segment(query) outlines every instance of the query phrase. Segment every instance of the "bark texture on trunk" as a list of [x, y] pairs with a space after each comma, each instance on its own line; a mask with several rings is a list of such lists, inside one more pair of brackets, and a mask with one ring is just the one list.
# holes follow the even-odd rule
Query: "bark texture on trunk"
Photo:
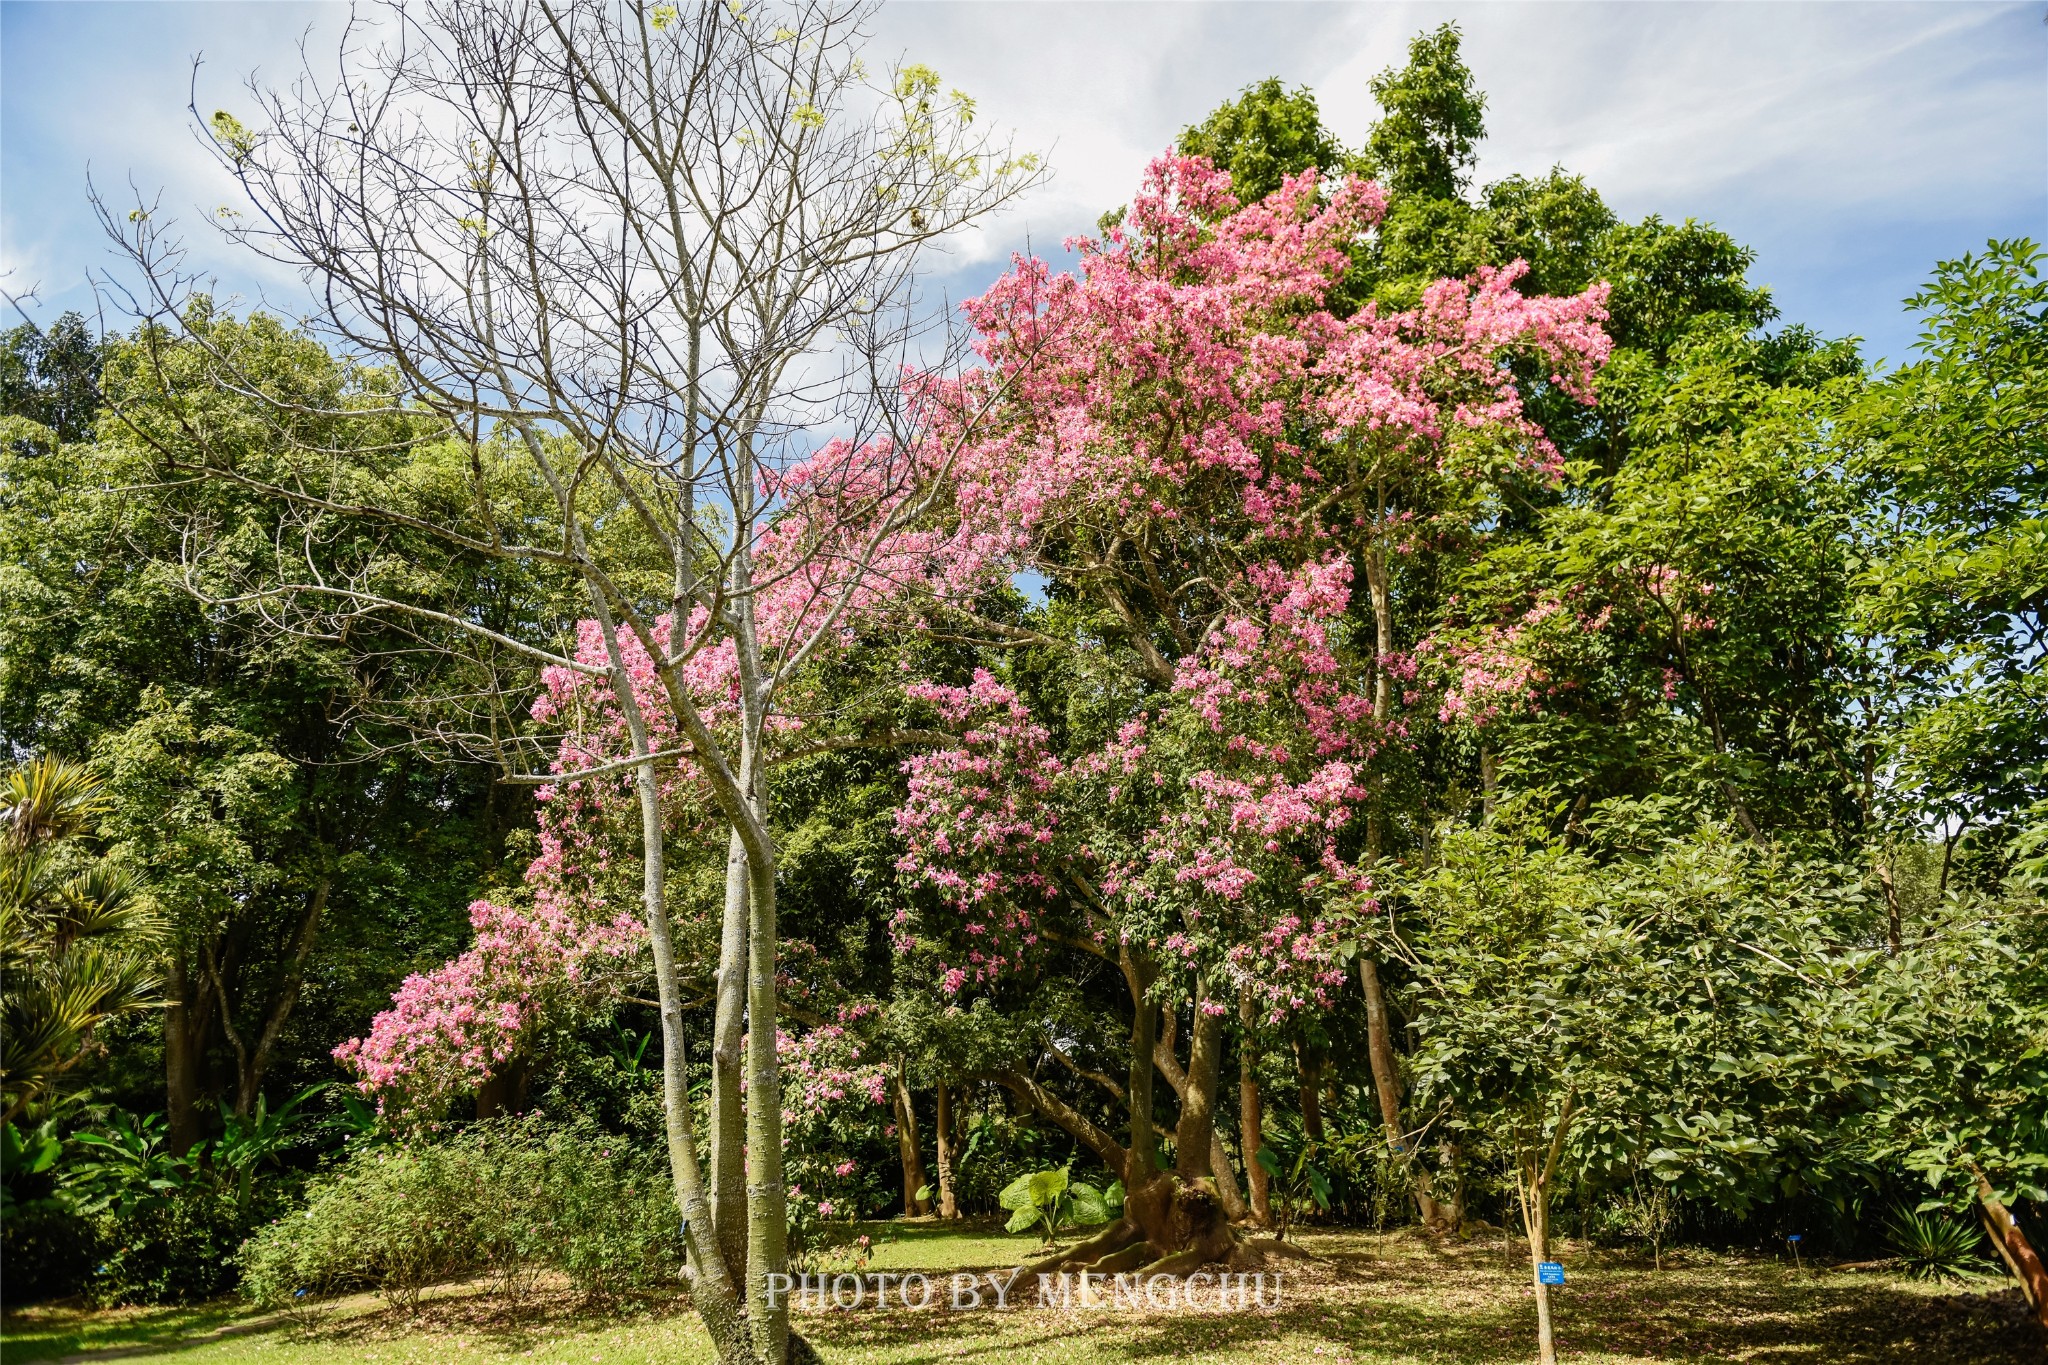
[[1137, 1191], [1157, 1174], [1157, 1142], [1153, 1126], [1154, 1090], [1154, 1054], [1157, 1041], [1156, 1011], [1147, 994], [1156, 974], [1150, 964], [1126, 946], [1120, 950], [1120, 962], [1132, 1000], [1133, 1007], [1126, 1106], [1129, 1118], [1128, 1155], [1122, 1166], [1127, 1191]]
[[1215, 1136], [1215, 1101], [1220, 1072], [1223, 1025], [1220, 1014], [1209, 1012], [1213, 1003], [1205, 993], [1197, 999], [1193, 1019], [1186, 1086], [1181, 1097], [1181, 1114], [1175, 1131], [1176, 1173], [1183, 1181], [1212, 1177], [1216, 1168], [1212, 1147]]
[[225, 986], [217, 975], [214, 982], [221, 995], [220, 1008], [223, 1028], [236, 1055], [236, 1090], [233, 1111], [238, 1117], [247, 1117], [254, 1109], [277, 1042], [294, 1009], [303, 984], [304, 973], [333, 884], [333, 873], [329, 871], [315, 888], [294, 938], [279, 985], [253, 1048], [246, 1045], [234, 1025]]
[[2002, 1202], [1982, 1171], [1972, 1168], [1978, 1201], [1993, 1244], [2018, 1281], [2038, 1323], [2048, 1330], [2048, 1269], [2009, 1210]]
[[748, 877], [745, 851], [737, 831], [730, 832], [711, 1056], [711, 1205], [718, 1244], [734, 1282], [743, 1279], [746, 1259], [745, 1115], [743, 1081], [748, 929]]
[[195, 1001], [191, 974], [182, 954], [174, 951], [165, 970], [165, 994], [169, 1003], [164, 1015], [164, 1038], [167, 1117], [167, 1144], [172, 1154], [183, 1155], [200, 1139], [201, 1131], [199, 1111], [201, 1054], [207, 1021], [209, 995], [202, 990]]
[[[658, 776], [651, 760], [634, 769], [634, 788], [641, 819], [642, 911], [648, 930], [662, 1028], [664, 1125], [672, 1184], [694, 1277], [691, 1298], [723, 1365], [749, 1365], [758, 1347], [745, 1315], [738, 1282], [729, 1272], [718, 1243], [699, 1156], [690, 1097], [681, 990], [666, 899], [665, 835]], [[617, 626], [605, 597], [593, 586], [590, 600], [603, 632], [612, 669], [611, 684], [636, 756], [653, 753], [645, 721], [619, 646]], [[779, 1105], [779, 1092], [771, 1084], [770, 1094]], [[772, 1057], [773, 1029], [768, 1042]], [[780, 1179], [778, 1148], [776, 1177]]]
[[935, 1140], [938, 1184], [938, 1214], [941, 1219], [952, 1220], [959, 1218], [954, 1182], [955, 1150], [954, 1115], [951, 1102], [951, 1088], [941, 1081], [936, 1088]]
[[476, 1112], [479, 1119], [523, 1112], [532, 1068], [530, 1062], [515, 1058], [494, 1069], [478, 1088], [476, 1095]]
[[918, 1197], [930, 1185], [921, 1153], [915, 1108], [908, 1088], [905, 1062], [899, 1058], [893, 1078], [893, 1094], [903, 1186], [904, 1216], [921, 1216], [931, 1211], [929, 1196]]
[[1548, 1213], [1555, 1175], [1574, 1113], [1575, 1097], [1569, 1092], [1564, 1096], [1549, 1143], [1545, 1149], [1528, 1149], [1517, 1154], [1517, 1192], [1529, 1245], [1532, 1279], [1538, 1318], [1539, 1365], [1557, 1365], [1549, 1286], [1542, 1281], [1541, 1264], [1549, 1260], [1548, 1239]]
[[1239, 1012], [1241, 1031], [1239, 1050], [1240, 1071], [1239, 1081], [1240, 1147], [1250, 1193], [1250, 1212], [1252, 1220], [1261, 1227], [1271, 1227], [1270, 1176], [1257, 1160], [1262, 1146], [1263, 1105], [1256, 1069], [1257, 1052], [1254, 1036], [1254, 1009], [1249, 986], [1240, 991]]
[[1304, 1134], [1309, 1141], [1320, 1144], [1327, 1140], [1321, 1112], [1320, 1089], [1321, 1062], [1307, 1051], [1300, 1038], [1296, 1037], [1293, 1042], [1298, 1078], [1298, 1100], [1302, 1117]]
[[1401, 1115], [1399, 1070], [1391, 1039], [1391, 1026], [1376, 960], [1362, 956], [1360, 960], [1360, 976], [1367, 1003], [1368, 1051], [1375, 1089], [1389, 1147], [1402, 1159], [1409, 1173], [1419, 1215], [1427, 1228], [1443, 1230], [1448, 1221], [1440, 1203], [1433, 1196], [1433, 1179], [1408, 1142]]
[[776, 1048], [777, 992], [777, 907], [773, 867], [750, 864], [748, 999], [747, 1078], [748, 1241], [747, 1246], [748, 1315], [757, 1354], [766, 1365], [780, 1365], [790, 1357], [789, 1297], [773, 1290], [768, 1276], [787, 1272], [787, 1194], [783, 1163], [779, 1061]]
[[[1247, 1207], [1213, 1119], [1214, 1091], [1212, 1087], [1210, 1103], [1211, 1119], [1208, 1125], [1209, 1163], [1208, 1174], [1215, 1184], [1215, 1194], [1230, 1221], [1238, 1221], [1247, 1216]], [[1175, 1054], [1175, 1021], [1171, 1011], [1162, 1011], [1162, 1017], [1168, 1022], [1153, 1045], [1156, 1070], [1164, 1076], [1182, 1104], [1184, 1117], [1190, 1085], [1188, 1072], [1182, 1068]], [[1176, 1146], [1181, 1140], [1177, 1130]], [[1220, 1068], [1220, 1046], [1217, 1060]]]

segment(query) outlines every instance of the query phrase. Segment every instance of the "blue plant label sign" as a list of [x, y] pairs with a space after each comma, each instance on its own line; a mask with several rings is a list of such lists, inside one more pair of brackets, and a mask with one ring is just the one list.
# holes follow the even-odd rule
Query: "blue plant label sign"
[[1547, 1261], [1538, 1263], [1538, 1279], [1541, 1284], [1562, 1286], [1565, 1282], [1564, 1266], [1559, 1262]]
[[1801, 1234], [1791, 1234], [1788, 1240], [1793, 1243], [1800, 1243], [1803, 1239]]

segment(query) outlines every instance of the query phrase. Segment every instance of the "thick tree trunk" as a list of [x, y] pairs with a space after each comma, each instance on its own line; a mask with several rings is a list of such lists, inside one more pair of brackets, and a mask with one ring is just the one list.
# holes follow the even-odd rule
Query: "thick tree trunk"
[[2017, 1280], [2040, 1325], [2048, 1330], [2048, 1272], [2035, 1249], [1982, 1171], [1973, 1167], [1978, 1201], [1993, 1244]]
[[[1234, 1222], [1247, 1216], [1248, 1210], [1215, 1124], [1209, 1124], [1209, 1173], [1214, 1182], [1214, 1196], [1221, 1204], [1227, 1217]], [[1155, 1064], [1184, 1106], [1189, 1089], [1188, 1073], [1181, 1068], [1174, 1052], [1174, 1016], [1171, 1011], [1161, 1011], [1168, 1025], [1161, 1029], [1154, 1045]]]
[[1256, 1072], [1255, 1013], [1250, 991], [1247, 987], [1240, 990], [1239, 1011], [1241, 1031], [1239, 1050], [1240, 1071], [1239, 1080], [1240, 1145], [1250, 1194], [1250, 1210], [1253, 1221], [1261, 1227], [1271, 1227], [1270, 1176], [1257, 1160], [1262, 1144], [1263, 1105]]
[[894, 1105], [903, 1187], [904, 1213], [905, 1217], [922, 1216], [930, 1211], [929, 1195], [920, 1198], [920, 1192], [927, 1190], [929, 1183], [921, 1152], [915, 1109], [907, 1083], [906, 1063], [899, 1057], [893, 1079]]
[[200, 1139], [201, 1129], [198, 1107], [200, 1091], [199, 1073], [207, 1010], [205, 993], [195, 1002], [189, 969], [181, 953], [173, 951], [166, 966], [165, 994], [169, 1004], [164, 1017], [164, 1043], [168, 1148], [173, 1154], [183, 1155]]
[[1223, 1031], [1222, 1014], [1204, 987], [1197, 999], [1193, 1015], [1190, 1052], [1179, 1120], [1175, 1132], [1176, 1154], [1175, 1172], [1184, 1181], [1213, 1177], [1216, 1170], [1214, 1154], [1216, 1092], [1219, 1084]]
[[717, 1241], [734, 1282], [743, 1279], [746, 1261], [745, 1108], [742, 1081], [747, 983], [748, 883], [746, 855], [737, 831], [730, 833], [711, 1059], [711, 1202]]
[[1151, 964], [1124, 946], [1120, 951], [1120, 963], [1132, 998], [1133, 1012], [1129, 1064], [1129, 1080], [1126, 1099], [1129, 1118], [1128, 1154], [1122, 1169], [1127, 1191], [1135, 1191], [1150, 1181], [1157, 1172], [1157, 1143], [1154, 1128], [1154, 1054], [1156, 1043], [1156, 1007], [1149, 1001], [1148, 992], [1157, 974]]
[[[977, 1073], [975, 1078], [990, 1081], [1003, 1086], [1025, 1107], [1050, 1120], [1090, 1150], [1112, 1170], [1133, 1171], [1134, 1165], [1131, 1154], [1108, 1133], [1083, 1114], [1067, 1105], [1028, 1075], [1017, 1070], [995, 1070]], [[1132, 1184], [1127, 1175], [1127, 1190]]]
[[487, 1076], [476, 1092], [476, 1115], [480, 1119], [523, 1112], [532, 1068], [531, 1063], [522, 1059], [513, 1059], [494, 1070]]
[[1389, 1149], [1401, 1157], [1409, 1172], [1419, 1215], [1427, 1228], [1442, 1230], [1448, 1221], [1440, 1203], [1434, 1198], [1431, 1174], [1419, 1160], [1407, 1138], [1401, 1115], [1399, 1071], [1391, 1039], [1390, 1022], [1376, 960], [1362, 955], [1360, 959], [1360, 976], [1367, 1003], [1368, 1054]]
[[1305, 1135], [1309, 1141], [1320, 1145], [1327, 1140], [1321, 1113], [1320, 1094], [1320, 1060], [1313, 1057], [1304, 1046], [1298, 1035], [1293, 1041], [1298, 1077], [1298, 1098]]
[[952, 1220], [959, 1218], [954, 1182], [955, 1148], [954, 1115], [952, 1109], [950, 1087], [942, 1081], [936, 1087], [935, 1139], [938, 1186], [938, 1215], [941, 1219]]

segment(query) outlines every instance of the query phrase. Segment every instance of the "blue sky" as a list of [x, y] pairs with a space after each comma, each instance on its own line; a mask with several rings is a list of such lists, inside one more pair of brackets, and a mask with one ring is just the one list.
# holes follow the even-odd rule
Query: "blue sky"
[[[1366, 84], [1419, 29], [1454, 18], [1489, 104], [1479, 179], [1563, 165], [1586, 175], [1622, 215], [1712, 220], [1759, 251], [1753, 278], [1772, 286], [1787, 319], [1866, 338], [1870, 355], [1902, 359], [1914, 333], [1899, 305], [1937, 259], [1980, 247], [1988, 236], [2048, 236], [2048, 6], [1975, 4], [1100, 4], [892, 3], [877, 21], [876, 56], [923, 60], [978, 97], [983, 114], [1049, 154], [1056, 179], [941, 262], [949, 290], [972, 292], [1026, 241], [1048, 247], [1126, 198], [1146, 157], [1242, 85], [1272, 74], [1316, 90], [1331, 128], [1357, 142], [1374, 116]], [[185, 109], [193, 55], [205, 54], [197, 85], [202, 109], [248, 107], [238, 83], [248, 71], [287, 81], [308, 30], [316, 55], [328, 52], [342, 6], [288, 3], [8, 3], [0, 20], [0, 288], [38, 291], [37, 316], [91, 304], [86, 273], [112, 267], [85, 199], [86, 173], [122, 198], [132, 183], [187, 223], [195, 260], [218, 272], [224, 290], [290, 309], [296, 282], [218, 247], [203, 220], [233, 193], [193, 142]]]

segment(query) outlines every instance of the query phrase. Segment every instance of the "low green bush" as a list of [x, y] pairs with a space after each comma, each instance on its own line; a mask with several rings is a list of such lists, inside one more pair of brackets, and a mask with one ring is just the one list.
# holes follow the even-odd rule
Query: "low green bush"
[[230, 1192], [198, 1186], [175, 1192], [162, 1199], [99, 1212], [89, 1218], [97, 1251], [84, 1290], [93, 1301], [104, 1305], [193, 1303], [218, 1296], [235, 1286], [237, 1250], [260, 1212]]
[[426, 1286], [453, 1278], [489, 1274], [506, 1297], [518, 1299], [541, 1271], [558, 1270], [591, 1297], [609, 1298], [678, 1281], [682, 1260], [679, 1220], [661, 1162], [583, 1124], [558, 1125], [533, 1114], [516, 1120], [480, 1122], [451, 1135], [356, 1150], [339, 1166], [309, 1183], [304, 1206], [259, 1228], [239, 1254], [245, 1295], [269, 1306], [356, 1289], [374, 1289], [410, 1309]]

